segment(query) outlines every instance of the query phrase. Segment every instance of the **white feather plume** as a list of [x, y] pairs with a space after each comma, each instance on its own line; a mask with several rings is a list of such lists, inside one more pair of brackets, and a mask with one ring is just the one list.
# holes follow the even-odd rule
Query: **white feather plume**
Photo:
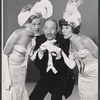
[[65, 12], [63, 13], [63, 17], [67, 22], [68, 20], [68, 22], [71, 26], [75, 27], [79, 25], [80, 25], [81, 19], [81, 15], [79, 11], [78, 10], [78, 6], [85, 0], [69, 0], [66, 6]]
[[47, 18], [52, 16], [53, 12], [53, 8], [52, 3], [48, 0], [42, 0], [40, 1], [35, 3], [34, 6], [30, 6], [30, 5], [24, 7], [28, 8], [27, 7], [31, 9], [29, 10], [25, 10], [24, 8], [25, 11], [20, 12], [18, 16], [18, 24], [21, 26], [23, 26], [30, 16], [31, 18], [32, 15], [36, 15], [40, 13], [42, 16], [42, 18], [48, 19]]
[[40, 0], [42, 1], [38, 2], [32, 7], [31, 12], [33, 14], [37, 13], [41, 13], [42, 17], [46, 19], [46, 18], [50, 17], [53, 13], [53, 7], [50, 1], [48, 0]]

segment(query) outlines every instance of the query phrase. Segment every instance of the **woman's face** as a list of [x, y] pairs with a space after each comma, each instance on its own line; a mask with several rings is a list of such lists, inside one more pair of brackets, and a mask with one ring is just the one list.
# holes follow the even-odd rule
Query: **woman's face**
[[62, 26], [62, 34], [66, 40], [67, 39], [70, 38], [73, 34], [71, 26], [67, 25], [69, 26]]
[[30, 31], [34, 33], [35, 34], [37, 34], [39, 31], [40, 27], [40, 23], [41, 19], [39, 18], [37, 19], [33, 19], [32, 23], [30, 23]]

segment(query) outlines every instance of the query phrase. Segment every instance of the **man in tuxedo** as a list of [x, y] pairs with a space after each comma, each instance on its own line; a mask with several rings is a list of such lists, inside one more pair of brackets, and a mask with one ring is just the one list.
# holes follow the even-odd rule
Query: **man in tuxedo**
[[57, 32], [58, 28], [57, 22], [55, 20], [51, 19], [46, 19], [43, 24], [43, 29], [42, 27], [44, 34], [42, 35], [37, 37], [36, 40], [36, 45], [35, 50], [37, 53], [35, 54], [36, 56], [34, 63], [35, 61], [35, 66], [39, 69], [40, 73], [40, 78], [31, 94], [30, 93], [30, 97], [29, 95], [30, 100], [44, 100], [45, 97], [48, 92], [52, 93], [51, 94], [51, 100], [62, 100], [62, 96], [64, 95], [66, 99], [67, 98], [71, 95], [75, 81], [75, 77], [73, 72], [72, 69], [69, 68], [64, 61], [64, 59], [62, 55], [62, 50], [68, 57], [69, 53], [69, 49], [70, 41], [68, 39], [64, 39], [62, 35]]

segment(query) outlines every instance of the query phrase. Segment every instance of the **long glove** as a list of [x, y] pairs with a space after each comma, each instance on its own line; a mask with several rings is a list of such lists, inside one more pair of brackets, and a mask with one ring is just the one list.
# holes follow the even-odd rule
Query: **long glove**
[[11, 84], [11, 79], [9, 70], [8, 61], [8, 56], [4, 54], [3, 55], [2, 59], [3, 57], [2, 67], [3, 65], [3, 70], [4, 74], [3, 72], [4, 76], [4, 84], [3, 84], [5, 89], [8, 90], [10, 90]]
[[62, 55], [64, 59], [65, 64], [71, 69], [73, 69], [75, 66], [76, 65], [74, 60], [71, 59], [67, 57], [65, 53], [62, 51]]

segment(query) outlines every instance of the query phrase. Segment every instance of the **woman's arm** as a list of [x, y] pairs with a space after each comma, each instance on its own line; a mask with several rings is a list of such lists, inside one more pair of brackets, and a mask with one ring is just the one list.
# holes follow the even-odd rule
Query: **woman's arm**
[[84, 47], [90, 51], [97, 60], [98, 58], [98, 48], [94, 42], [89, 38], [85, 38], [85, 40], [84, 38], [82, 42], [84, 46]]
[[7, 41], [6, 45], [5, 46], [4, 50], [2, 54], [2, 58], [3, 62], [2, 63], [3, 69], [3, 73], [5, 77], [4, 85], [5, 89], [10, 90], [11, 83], [11, 79], [9, 70], [8, 61], [9, 53], [11, 52], [12, 48], [17, 41], [19, 37], [19, 36], [14, 33], [13, 33]]
[[19, 33], [17, 32], [19, 31], [16, 31], [13, 33], [12, 34], [8, 39], [5, 46], [3, 52], [5, 53], [3, 54], [9, 55], [9, 54], [11, 51], [13, 47], [17, 42], [20, 37]]
[[65, 64], [71, 69], [73, 69], [74, 68], [76, 64], [74, 60], [72, 60], [66, 56], [66, 55], [62, 50], [62, 54]]

